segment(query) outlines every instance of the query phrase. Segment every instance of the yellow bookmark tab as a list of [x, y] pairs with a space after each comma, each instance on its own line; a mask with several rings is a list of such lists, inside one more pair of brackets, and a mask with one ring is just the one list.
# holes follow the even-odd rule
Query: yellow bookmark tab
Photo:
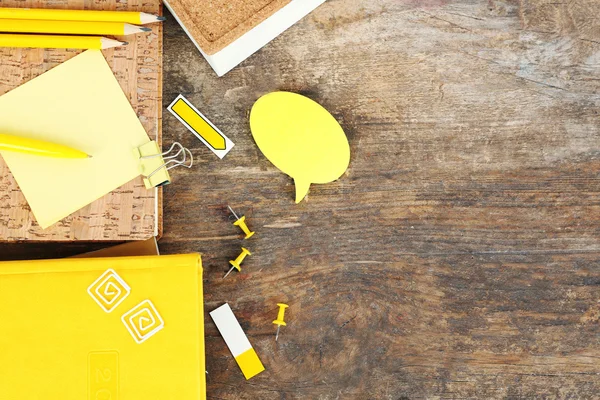
[[219, 331], [246, 379], [250, 379], [265, 370], [265, 369], [256, 352], [253, 348], [228, 303], [226, 303], [209, 313]]
[[167, 109], [181, 122], [212, 151], [221, 159], [233, 148], [234, 143], [228, 138], [182, 95], [179, 95], [171, 104]]

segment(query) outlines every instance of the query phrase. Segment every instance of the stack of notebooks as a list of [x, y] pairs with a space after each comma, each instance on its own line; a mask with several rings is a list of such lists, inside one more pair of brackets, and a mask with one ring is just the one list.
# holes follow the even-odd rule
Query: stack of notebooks
[[244, 60], [264, 46], [323, 3], [326, 0], [165, 0], [165, 4], [212, 67], [218, 76], [222, 76]]
[[199, 254], [186, 255], [70, 259], [0, 263], [0, 319], [2, 326], [0, 345], [3, 360], [0, 364], [0, 399], [30, 400], [47, 399], [75, 400], [90, 399], [127, 399], [196, 400], [205, 399], [205, 383], [202, 274]]

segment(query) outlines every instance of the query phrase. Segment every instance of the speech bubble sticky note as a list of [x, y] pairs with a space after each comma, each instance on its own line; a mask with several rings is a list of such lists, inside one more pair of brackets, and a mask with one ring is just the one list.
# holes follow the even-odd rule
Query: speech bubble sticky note
[[253, 137], [262, 153], [279, 169], [294, 179], [296, 190], [295, 202], [299, 203], [307, 194], [312, 183], [323, 184], [337, 180], [347, 170], [350, 159], [350, 147], [344, 131], [332, 115], [323, 107], [309, 98], [291, 92], [274, 92], [263, 96], [256, 101], [250, 113], [250, 125]]

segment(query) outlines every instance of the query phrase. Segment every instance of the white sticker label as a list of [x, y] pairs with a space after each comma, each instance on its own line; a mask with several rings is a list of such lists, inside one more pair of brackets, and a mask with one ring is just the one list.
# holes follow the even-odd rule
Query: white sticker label
[[168, 110], [182, 123], [216, 155], [221, 159], [234, 147], [234, 143], [228, 138], [182, 95], [180, 95], [168, 106]]

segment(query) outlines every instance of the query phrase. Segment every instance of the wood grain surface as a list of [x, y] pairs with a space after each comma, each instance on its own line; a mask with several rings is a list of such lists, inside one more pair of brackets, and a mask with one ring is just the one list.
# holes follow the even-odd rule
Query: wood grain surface
[[[161, 207], [155, 206], [162, 203], [162, 190], [146, 190], [141, 177], [126, 184], [69, 216], [45, 230], [40, 228], [15, 180], [5, 162], [0, 158], [0, 241], [71, 241], [75, 240], [96, 241], [140, 240], [153, 237], [157, 224], [161, 225]], [[128, 46], [105, 50], [103, 53], [149, 136], [160, 143], [162, 139], [162, 24], [151, 24], [152, 32], [118, 38], [129, 42]], [[0, 95], [5, 93], [25, 83], [78, 54], [80, 50], [50, 49], [30, 49], [0, 48]], [[156, 0], [139, 1], [133, 0], [77, 0], [63, 1], [41, 0], [0, 0], [0, 7], [25, 7], [141, 11], [157, 14], [161, 12], [160, 2]]]
[[[172, 18], [165, 24], [164, 107], [181, 92], [237, 144], [223, 160], [219, 160], [172, 116], [165, 114], [165, 138], [190, 146], [198, 161], [192, 170], [174, 170], [174, 183], [165, 189], [163, 253], [202, 251], [205, 270], [205, 306], [207, 312], [228, 301], [267, 369], [246, 382], [206, 312], [206, 344], [208, 400], [249, 399], [596, 399], [600, 392], [600, 6], [599, 0], [558, 2], [547, 0], [500, 1], [492, 0], [330, 0], [223, 78], [218, 79]], [[289, 90], [305, 94], [330, 110], [346, 130], [353, 154], [348, 172], [336, 183], [313, 186], [307, 200], [294, 205], [292, 181], [267, 161], [252, 141], [247, 115], [256, 98], [273, 90]], [[66, 246], [1, 246], [3, 258], [62, 256], [84, 250], [82, 244]], [[246, 217], [256, 236], [245, 241], [226, 211], [227, 204]], [[229, 262], [243, 245], [252, 251], [241, 271], [221, 280]], [[290, 304], [278, 342], [274, 341], [277, 301]]]

